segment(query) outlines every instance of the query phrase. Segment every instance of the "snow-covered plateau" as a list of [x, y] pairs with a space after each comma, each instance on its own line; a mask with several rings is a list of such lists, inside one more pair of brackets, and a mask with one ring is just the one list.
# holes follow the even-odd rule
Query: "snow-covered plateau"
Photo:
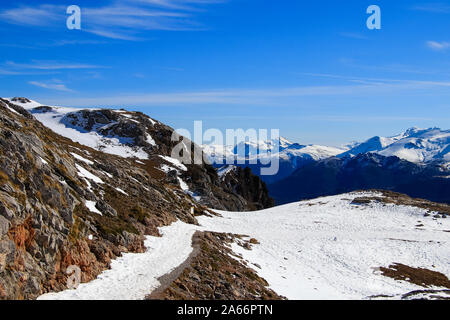
[[375, 202], [364, 204], [351, 204], [356, 197], [383, 197], [378, 193], [358, 192], [304, 201], [255, 212], [229, 212], [217, 211], [219, 216], [198, 216], [199, 226], [178, 222], [161, 229], [162, 238], [148, 237], [146, 242], [147, 252], [140, 254], [126, 254], [112, 263], [111, 269], [104, 272], [94, 281], [80, 285], [77, 289], [43, 295], [40, 299], [142, 299], [160, 285], [157, 278], [169, 273], [185, 261], [192, 251], [192, 237], [195, 231], [211, 231], [238, 234], [257, 239], [259, 243], [248, 250], [233, 242], [232, 250], [269, 283], [269, 287], [279, 294], [289, 299], [368, 299], [375, 296], [391, 297], [395, 298], [406, 293], [424, 288], [406, 281], [395, 280], [382, 275], [379, 268], [398, 263], [417, 268], [424, 268], [450, 276], [450, 220], [427, 215], [426, 210], [413, 207]]

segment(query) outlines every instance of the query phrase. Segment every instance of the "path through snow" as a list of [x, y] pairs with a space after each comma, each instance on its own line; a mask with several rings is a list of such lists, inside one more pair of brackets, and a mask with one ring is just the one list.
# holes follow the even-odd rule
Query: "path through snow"
[[159, 229], [163, 237], [153, 237], [149, 236], [145, 242], [148, 251], [144, 253], [124, 253], [122, 257], [112, 261], [110, 270], [106, 270], [96, 279], [88, 283], [81, 284], [76, 290], [67, 290], [57, 293], [51, 293], [40, 296], [38, 299], [43, 300], [142, 300], [160, 285], [158, 278], [168, 273], [184, 262], [189, 256], [192, 251], [192, 237], [198, 227], [178, 221], [169, 226], [165, 227]]

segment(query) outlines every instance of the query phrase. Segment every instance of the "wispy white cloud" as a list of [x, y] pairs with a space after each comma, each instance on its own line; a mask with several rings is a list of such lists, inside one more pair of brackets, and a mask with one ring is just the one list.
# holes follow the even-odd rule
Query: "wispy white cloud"
[[131, 2], [142, 3], [153, 6], [173, 9], [182, 10], [197, 10], [196, 5], [213, 4], [222, 3], [226, 0], [127, 0]]
[[442, 41], [441, 42], [435, 41], [427, 41], [426, 45], [430, 48], [434, 50], [439, 51], [445, 50], [450, 48], [450, 42]]
[[340, 32], [339, 35], [343, 37], [349, 38], [363, 40], [368, 38], [362, 34], [358, 33], [350, 32]]
[[49, 83], [36, 81], [30, 81], [29, 84], [42, 88], [53, 90], [68, 92], [72, 92], [74, 91], [70, 89], [66, 87], [67, 86], [61, 83], [53, 82]]
[[448, 75], [442, 69], [436, 70], [431, 69], [427, 68], [419, 68], [416, 66], [407, 65], [399, 64], [388, 64], [384, 65], [374, 64], [367, 64], [361, 63], [353, 59], [342, 58], [338, 60], [342, 64], [348, 67], [353, 68], [373, 71], [377, 71], [377, 72], [381, 71], [398, 74], [398, 73], [413, 74], [426, 75], [439, 74], [443, 74]]
[[412, 7], [412, 9], [418, 11], [422, 11], [436, 13], [450, 13], [450, 5], [443, 3], [429, 3], [425, 4], [418, 4]]
[[[223, 2], [216, 0], [123, 0], [121, 1], [111, 1], [108, 5], [100, 6], [85, 6], [81, 7], [82, 17], [82, 30], [102, 37], [121, 40], [136, 41], [142, 40], [143, 36], [139, 36], [146, 31], [153, 30], [179, 31], [192, 30], [202, 30], [206, 28], [195, 20], [195, 11], [203, 6]], [[0, 11], [0, 21], [12, 24], [28, 26], [54, 26], [58, 23], [65, 27], [66, 11], [66, 6], [42, 4], [35, 6], [21, 6]]]
[[91, 69], [106, 68], [103, 66], [93, 65], [89, 64], [85, 64], [65, 62], [49, 61], [41, 61], [35, 60], [27, 64], [23, 63], [18, 63], [11, 61], [7, 61], [5, 64], [6, 66], [17, 69], [26, 69], [47, 70], [62, 70], [85, 69]]
[[47, 103], [60, 103], [77, 106], [127, 106], [134, 105], [138, 106], [163, 105], [189, 105], [212, 104], [221, 104], [232, 105], [236, 104], [257, 105], [282, 105], [283, 101], [301, 97], [318, 96], [322, 97], [327, 96], [367, 96], [379, 94], [406, 93], [423, 89], [428, 92], [432, 89], [443, 89], [448, 90], [450, 87], [450, 82], [387, 79], [368, 79], [360, 78], [361, 82], [348, 85], [310, 86], [286, 88], [242, 89], [226, 89], [185, 92], [129, 94], [90, 97], [70, 98], [65, 101], [47, 101]]
[[34, 26], [48, 26], [58, 22], [59, 21], [64, 22], [65, 18], [65, 7], [54, 5], [45, 4], [37, 6], [20, 6], [16, 8], [8, 9], [0, 12], [0, 19], [5, 22], [19, 25]]
[[115, 32], [107, 29], [103, 29], [99, 28], [100, 29], [85, 29], [86, 32], [94, 34], [101, 37], [118, 40], [134, 41], [138, 41], [145, 40], [141, 38], [133, 35], [128, 31], [126, 32]]
[[106, 41], [90, 40], [61, 40], [50, 43], [42, 44], [42, 46], [58, 47], [59, 46], [79, 45], [103, 44], [107, 43]]
[[25, 75], [29, 73], [24, 72], [14, 71], [0, 68], [0, 75]]

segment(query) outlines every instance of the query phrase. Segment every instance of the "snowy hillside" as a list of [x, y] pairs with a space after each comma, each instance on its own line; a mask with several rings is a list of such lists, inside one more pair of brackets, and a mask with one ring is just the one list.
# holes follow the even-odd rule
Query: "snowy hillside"
[[212, 218], [202, 217], [198, 220], [204, 226], [215, 231], [245, 234], [258, 240], [262, 244], [254, 246], [250, 252], [235, 244], [232, 249], [241, 254], [250, 264], [259, 265], [258, 273], [269, 282], [274, 291], [291, 299], [362, 299], [377, 295], [395, 296], [421, 288], [405, 281], [398, 281], [382, 276], [377, 268], [399, 263], [414, 267], [421, 267], [441, 272], [450, 276], [450, 236], [448, 232], [450, 225], [449, 219], [434, 219], [433, 216], [425, 217], [425, 210], [411, 207], [373, 203], [361, 206], [351, 204], [353, 199], [363, 196], [381, 196], [376, 194], [354, 193], [295, 203], [249, 214], [221, 212], [222, 218]]
[[[26, 99], [22, 99], [12, 98], [7, 100], [28, 110], [36, 119], [55, 132], [61, 135], [81, 144], [101, 151], [107, 153], [117, 155], [124, 157], [135, 157], [141, 159], [147, 159], [148, 155], [142, 148], [133, 146], [134, 142], [131, 137], [117, 135], [107, 130], [121, 122], [127, 122], [133, 125], [133, 117], [132, 113], [116, 110], [117, 115], [115, 121], [108, 121], [111, 119], [104, 119], [100, 116], [97, 123], [89, 123], [90, 120], [82, 111], [99, 111], [103, 109], [82, 109], [63, 107], [54, 107], [44, 106], [38, 102]], [[150, 145], [154, 145], [154, 140], [148, 132], [146, 142]]]
[[[411, 268], [422, 268], [450, 276], [450, 220], [416, 207], [358, 200], [372, 197], [383, 198], [382, 194], [370, 192], [359, 192], [301, 202], [250, 213], [217, 212], [222, 216], [213, 217], [199, 216], [200, 227], [178, 222], [162, 229], [163, 238], [159, 239], [149, 237], [146, 243], [148, 248], [147, 254], [127, 255], [112, 264], [112, 269], [103, 273], [97, 280], [81, 285], [77, 290], [45, 295], [41, 299], [129, 299], [134, 298], [141, 299], [159, 285], [158, 279], [161, 275], [169, 273], [180, 265], [193, 249], [191, 239], [194, 231], [214, 231], [245, 235], [260, 242], [251, 246], [250, 250], [239, 245], [239, 240], [230, 247], [261, 276], [267, 280], [271, 289], [290, 299], [366, 299], [378, 296], [396, 298], [415, 290], [444, 289], [438, 286], [422, 287], [407, 280], [396, 280], [383, 274], [382, 270], [396, 264], [401, 264]], [[153, 268], [144, 268], [142, 264], [156, 266]], [[160, 263], [158, 259], [170, 258]]]

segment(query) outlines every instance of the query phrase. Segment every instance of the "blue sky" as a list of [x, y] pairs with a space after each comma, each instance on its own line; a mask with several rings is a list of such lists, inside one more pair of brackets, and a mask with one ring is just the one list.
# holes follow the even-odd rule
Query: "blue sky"
[[[205, 128], [279, 128], [282, 135], [299, 142], [338, 145], [354, 140], [362, 140], [375, 135], [392, 135], [412, 126], [450, 128], [450, 1], [435, 2], [415, 0], [380, 1], [350, 0], [345, 1], [253, 0], [174, 0], [70, 1], [19, 1], [0, 4], [0, 96], [26, 96], [45, 104], [86, 107], [91, 106], [124, 107], [141, 111], [176, 128], [192, 128], [194, 120], [203, 120]], [[66, 7], [72, 4], [80, 5], [82, 12], [82, 30], [68, 30], [66, 26]], [[368, 30], [366, 8], [373, 3], [381, 7], [382, 30]]]

